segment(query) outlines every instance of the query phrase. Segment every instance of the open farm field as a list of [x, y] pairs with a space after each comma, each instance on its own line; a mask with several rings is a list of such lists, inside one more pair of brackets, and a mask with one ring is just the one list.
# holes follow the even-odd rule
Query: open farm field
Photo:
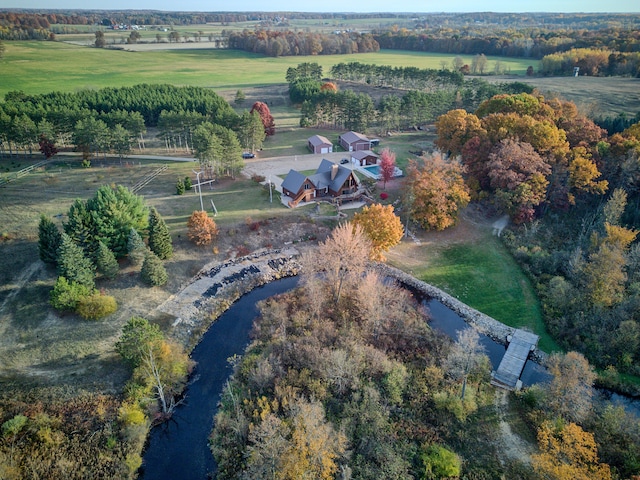
[[[560, 97], [574, 102], [582, 112], [589, 116], [615, 116], [623, 112], [632, 117], [640, 111], [640, 79], [623, 77], [598, 77], [581, 76], [577, 77], [519, 77], [513, 80], [533, 85], [547, 97]], [[512, 80], [512, 78], [490, 77], [483, 77], [490, 81], [499, 81]]]
[[[141, 83], [167, 83], [175, 85], [190, 85], [220, 89], [234, 89], [284, 83], [287, 69], [304, 62], [316, 62], [322, 66], [326, 75], [336, 63], [358, 62], [371, 64], [425, 68], [441, 68], [442, 61], [450, 65], [454, 55], [431, 54], [385, 50], [377, 53], [323, 56], [269, 57], [234, 50], [181, 48], [175, 50], [131, 51], [93, 48], [57, 42], [40, 42], [18, 41], [6, 43], [5, 55], [1, 61], [0, 78], [0, 97], [13, 90], [21, 90], [28, 94], [39, 94], [54, 91], [75, 91], [79, 89], [128, 86]], [[523, 74], [529, 63], [523, 59], [495, 58], [489, 57], [488, 69], [496, 59], [513, 74]], [[142, 44], [135, 48], [154, 48], [152, 44]], [[464, 57], [465, 62], [471, 62], [471, 56]]]

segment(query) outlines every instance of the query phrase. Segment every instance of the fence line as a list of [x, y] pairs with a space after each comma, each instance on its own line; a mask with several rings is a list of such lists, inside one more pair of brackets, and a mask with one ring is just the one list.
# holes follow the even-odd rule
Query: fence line
[[133, 193], [136, 193], [151, 182], [152, 180], [167, 169], [169, 167], [166, 165], [164, 165], [155, 170], [151, 173], [144, 177], [134, 185], [131, 189]]
[[8, 175], [0, 179], [0, 187], [5, 185], [13, 181], [26, 175], [35, 169], [43, 166], [47, 164], [53, 160], [49, 159], [37, 163], [25, 168], [20, 170], [17, 172]]

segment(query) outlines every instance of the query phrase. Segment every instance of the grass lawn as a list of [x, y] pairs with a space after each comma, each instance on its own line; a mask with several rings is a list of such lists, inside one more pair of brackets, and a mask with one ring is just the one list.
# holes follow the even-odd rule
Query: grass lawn
[[[167, 83], [177, 85], [190, 85], [220, 89], [240, 89], [254, 86], [284, 83], [287, 69], [304, 62], [318, 62], [327, 76], [332, 66], [338, 63], [358, 62], [370, 64], [397, 66], [414, 66], [420, 68], [440, 68], [443, 60], [450, 64], [455, 55], [435, 54], [386, 50], [375, 53], [346, 55], [270, 57], [235, 50], [207, 49], [162, 50], [141, 52], [131, 52], [122, 50], [100, 49], [57, 42], [11, 41], [5, 43], [6, 48], [0, 72], [0, 97], [13, 90], [21, 90], [28, 94], [48, 93], [55, 90], [70, 92], [80, 89], [127, 86], [142, 83]], [[489, 58], [489, 67], [492, 61], [498, 60], [514, 74], [524, 74], [530, 61], [525, 59], [505, 58]], [[471, 56], [463, 57], [466, 63], [471, 63]]]
[[541, 314], [540, 306], [532, 286], [518, 265], [498, 239], [492, 235], [489, 229], [464, 221], [449, 232], [427, 233], [420, 246], [406, 240], [388, 256], [390, 263], [399, 268], [409, 272], [417, 278], [438, 287], [476, 309], [510, 326], [517, 327], [525, 327], [540, 335], [540, 348], [547, 352], [560, 350], [560, 348], [546, 332]]

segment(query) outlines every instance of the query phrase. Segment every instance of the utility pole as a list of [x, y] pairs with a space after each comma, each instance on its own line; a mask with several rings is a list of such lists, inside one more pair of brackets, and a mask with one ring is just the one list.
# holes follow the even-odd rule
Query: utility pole
[[197, 171], [193, 170], [192, 170], [197, 176], [197, 185], [199, 193], [201, 207], [201, 211], [204, 211], [203, 204], [201, 189], [201, 186], [199, 176], [202, 172], [202, 171], [195, 172]]
[[272, 203], [272, 191], [271, 174], [269, 177], [269, 183], [270, 199], [270, 203]]

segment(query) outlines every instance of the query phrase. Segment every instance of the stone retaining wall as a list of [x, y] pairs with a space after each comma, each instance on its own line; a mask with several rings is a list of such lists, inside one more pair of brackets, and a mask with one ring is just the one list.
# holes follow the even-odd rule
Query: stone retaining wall
[[[204, 267], [177, 293], [173, 295], [157, 308], [157, 311], [177, 317], [173, 323], [173, 337], [188, 346], [201, 337], [196, 332], [203, 333], [213, 321], [225, 311], [240, 297], [257, 287], [278, 279], [299, 274], [301, 268], [296, 259], [301, 253], [295, 248], [290, 246], [282, 249], [260, 251], [248, 256], [229, 260], [223, 263], [211, 262]], [[477, 327], [480, 332], [502, 344], [507, 344], [507, 337], [516, 330], [470, 307], [447, 293], [400, 270], [385, 264], [376, 264], [374, 269], [384, 276], [392, 278], [403, 284], [439, 301], [462, 317], [466, 322]], [[542, 363], [546, 360], [546, 354], [537, 349], [530, 355], [535, 362]]]
[[[377, 264], [375, 268], [383, 275], [394, 279], [401, 283], [422, 293], [429, 297], [437, 300], [460, 316], [468, 323], [477, 327], [478, 331], [486, 335], [499, 343], [506, 345], [508, 336], [513, 334], [516, 329], [508, 326], [470, 307], [447, 293], [400, 270], [385, 264]], [[531, 359], [538, 363], [544, 363], [548, 355], [536, 348], [531, 354]]]
[[216, 319], [243, 295], [258, 287], [278, 279], [299, 274], [300, 267], [296, 259], [299, 255], [299, 251], [292, 247], [282, 249], [261, 251], [244, 257], [229, 260], [223, 263], [213, 262], [206, 265], [177, 293], [173, 295], [157, 308], [159, 312], [174, 316], [172, 336], [185, 345], [192, 345], [199, 340], [201, 335], [208, 327]]

